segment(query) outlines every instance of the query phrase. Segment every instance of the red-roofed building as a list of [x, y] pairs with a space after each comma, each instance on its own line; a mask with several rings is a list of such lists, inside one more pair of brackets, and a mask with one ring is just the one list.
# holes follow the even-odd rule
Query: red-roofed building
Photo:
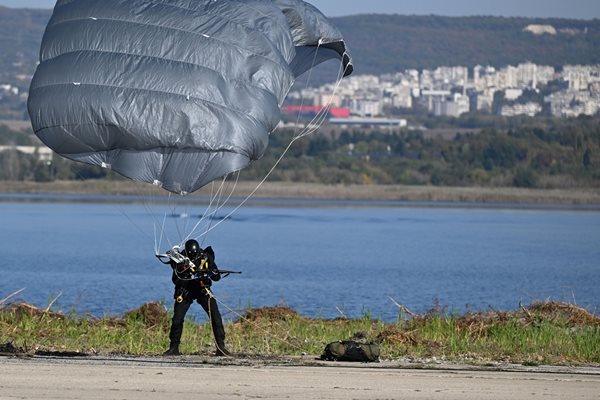
[[[326, 107], [322, 106], [304, 105], [286, 105], [282, 107], [282, 111], [285, 115], [296, 117], [298, 116], [308, 118], [312, 118], [323, 111]], [[350, 118], [350, 109], [348, 108], [330, 107], [327, 111], [328, 117], [333, 118]]]

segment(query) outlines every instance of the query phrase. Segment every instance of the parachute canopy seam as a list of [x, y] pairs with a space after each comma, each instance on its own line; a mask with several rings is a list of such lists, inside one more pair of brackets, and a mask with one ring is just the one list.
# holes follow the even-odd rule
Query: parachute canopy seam
[[[263, 30], [259, 29], [255, 29], [251, 27], [244, 25], [232, 19], [208, 10], [205, 7], [203, 10], [184, 7], [166, 3], [158, 1], [150, 1], [146, 0], [145, 3], [156, 5], [160, 5], [186, 11], [199, 12], [217, 17], [224, 21], [229, 22], [238, 26], [248, 31], [254, 31], [258, 32], [270, 43], [277, 49], [277, 46], [267, 35]], [[273, 20], [277, 23], [277, 21], [271, 18], [258, 10], [255, 11], [266, 17]], [[99, 19], [95, 17], [88, 17], [96, 21]], [[53, 26], [58, 25], [58, 23], [51, 25]], [[289, 28], [284, 29], [289, 31]], [[279, 49], [276, 50], [280, 51]]]
[[[278, 20], [267, 14], [266, 14], [260, 10], [249, 5], [248, 3], [236, 0], [230, 0], [232, 1], [241, 4], [247, 8], [251, 9], [256, 12], [273, 21], [278, 25], [284, 29], [284, 31], [290, 31], [290, 29], [289, 25], [285, 26], [281, 24]], [[283, 16], [283, 12], [278, 7], [278, 12], [279, 10]]]
[[[90, 145], [83, 141], [78, 137], [73, 134], [73, 133], [69, 131], [64, 131], [65, 135], [71, 138], [72, 138], [72, 140], [77, 142], [80, 146], [84, 147], [89, 148], [88, 152], [95, 152], [95, 151]], [[38, 128], [40, 129], [34, 130], [34, 134], [36, 134], [41, 131], [46, 129], [47, 128]], [[61, 145], [65, 143], [68, 139], [64, 138], [63, 139], [60, 143]], [[53, 146], [52, 149], [58, 153], [60, 154], [61, 153], [55, 150], [55, 149], [61, 146]], [[64, 125], [55, 125], [57, 126], [52, 126], [48, 128], [48, 129], [56, 127], [63, 126]], [[76, 126], [74, 125], [65, 125], [65, 127]]]
[[[95, 83], [82, 83], [78, 86], [92, 86], [105, 87], [135, 91], [137, 90], [147, 92], [168, 94], [180, 97], [187, 98], [188, 94], [183, 94], [160, 90], [141, 88], [135, 88], [124, 86], [119, 86]], [[266, 129], [267, 127], [246, 111], [243, 111], [233, 107], [229, 107], [212, 101], [192, 96], [190, 98], [201, 102], [213, 105], [219, 108], [234, 112], [242, 116], [251, 120], [258, 125]], [[73, 85], [73, 82], [68, 82], [64, 83], [58, 83], [40, 86], [31, 89], [32, 91], [49, 87]]]
[[[138, 25], [147, 26], [187, 33], [198, 36], [205, 37], [204, 35], [200, 33], [168, 26], [138, 22], [124, 19], [108, 18], [98, 18], [97, 20], [122, 22], [134, 25]], [[229, 46], [234, 47], [245, 53], [259, 57], [279, 65], [287, 65], [287, 62], [283, 63], [280, 62], [264, 55], [258, 54], [235, 44], [213, 36], [211, 36], [206, 39], [217, 41]], [[62, 20], [46, 28], [49, 29], [64, 23], [79, 21], [85, 21], [89, 20], [89, 16], [85, 18], [77, 18]]]
[[[244, 2], [231, 0], [253, 10], [265, 17], [273, 21], [282, 28], [286, 31], [289, 31], [289, 26], [285, 26], [281, 24], [278, 20], [269, 15], [264, 13], [258, 9], [250, 6]], [[67, 1], [69, 0], [65, 0], [61, 3], [56, 4], [55, 9], [61, 8], [71, 3], [76, 0]], [[172, 6], [175, 7], [180, 8], [184, 10], [195, 11], [201, 11], [211, 13], [206, 11], [206, 8], [201, 9], [193, 9], [177, 6]], [[148, 3], [155, 4], [170, 5], [163, 2], [154, 2], [148, 1]], [[219, 14], [212, 13], [212, 15], [217, 15]], [[232, 19], [231, 21], [235, 23]]]
[[[200, 149], [193, 147], [186, 147], [178, 148], [174, 150], [173, 147], [163, 146], [143, 148], [133, 149], [135, 148], [128, 149], [113, 147], [101, 150], [102, 152], [119, 151], [135, 151], [148, 152], [157, 151], [163, 149], [171, 152], [180, 151], [192, 151], [200, 153], [231, 153], [246, 157], [250, 160], [252, 159], [242, 152], [238, 150], [226, 149], [216, 149], [204, 148]], [[36, 134], [41, 131], [58, 127], [68, 127], [91, 126], [118, 126], [114, 124], [87, 123], [85, 124], [66, 124], [56, 125], [40, 128], [34, 131]], [[68, 152], [61, 152], [59, 153], [66, 156], [69, 155], [74, 155], [84, 153], [84, 151], [74, 153]], [[91, 148], [88, 152], [96, 152], [98, 151]], [[79, 139], [71, 134], [74, 139]], [[85, 143], [80, 141], [82, 144], [87, 146]]]
[[66, 52], [54, 57], [48, 59], [43, 62], [45, 62], [53, 60], [65, 55], [83, 52], [89, 52], [94, 53], [94, 52], [107, 54], [126, 55], [134, 57], [162, 60], [202, 68], [214, 72], [222, 77], [224, 81], [234, 82], [257, 89], [269, 95], [273, 95], [273, 93], [267, 89], [254, 84], [250, 81], [246, 81], [228, 76], [221, 72], [207, 66], [186, 61], [163, 57], [144, 54], [140, 54], [94, 49], [78, 49], [72, 51]]
[[[184, 7], [166, 3], [159, 1], [146, 1], [146, 3], [165, 6], [188, 11], [197, 12], [201, 11], [206, 14], [212, 15], [218, 17], [223, 20], [230, 22], [246, 30], [259, 32], [262, 36], [276, 48], [278, 47], [276, 45], [263, 30], [247, 26], [240, 23], [231, 18], [228, 18], [220, 14], [210, 11], [205, 8], [202, 10]], [[278, 21], [263, 13], [259, 10], [253, 9], [265, 17], [273, 21], [281, 27], [283, 27]], [[289, 27], [284, 27], [284, 32], [289, 32]]]

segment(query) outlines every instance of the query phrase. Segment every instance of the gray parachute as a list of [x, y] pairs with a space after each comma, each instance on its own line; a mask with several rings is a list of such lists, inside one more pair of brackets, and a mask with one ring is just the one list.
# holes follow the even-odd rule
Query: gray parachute
[[263, 156], [268, 144], [269, 136], [280, 121], [280, 106], [296, 78], [318, 63], [334, 58], [342, 60], [345, 75], [352, 73], [352, 61], [340, 32], [313, 5], [297, 0], [58, 0], [44, 36], [40, 54], [40, 62], [31, 84], [28, 108], [35, 134], [47, 145], [61, 155], [73, 160], [110, 168], [131, 179], [156, 184], [174, 193], [187, 193], [198, 189], [215, 179], [241, 169]]

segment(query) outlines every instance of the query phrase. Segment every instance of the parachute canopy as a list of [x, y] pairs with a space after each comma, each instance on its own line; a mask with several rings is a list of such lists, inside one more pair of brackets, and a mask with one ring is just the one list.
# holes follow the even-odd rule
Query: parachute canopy
[[28, 105], [29, 113], [35, 133], [47, 145], [58, 153], [73, 160], [110, 168], [131, 179], [156, 184], [171, 192], [186, 193], [196, 190], [215, 179], [241, 169], [262, 156], [268, 145], [269, 135], [279, 123], [281, 106], [295, 79], [316, 64], [334, 58], [342, 60], [345, 75], [352, 73], [352, 61], [341, 34], [315, 7], [299, 0], [59, 0], [46, 29], [40, 53], [40, 62], [31, 84]]

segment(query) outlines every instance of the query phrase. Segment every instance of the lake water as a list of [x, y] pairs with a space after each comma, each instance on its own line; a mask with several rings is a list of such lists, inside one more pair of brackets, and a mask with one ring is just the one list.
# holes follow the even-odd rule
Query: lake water
[[[242, 270], [243, 275], [233, 275], [215, 284], [214, 292], [221, 301], [233, 310], [286, 304], [306, 316], [339, 317], [359, 317], [367, 313], [391, 322], [399, 315], [391, 298], [415, 312], [425, 312], [437, 302], [451, 310], [516, 310], [520, 301], [525, 304], [546, 299], [574, 302], [594, 312], [600, 311], [600, 212], [588, 210], [543, 210], [459, 207], [393, 206], [376, 203], [331, 203], [318, 208], [313, 202], [244, 206], [212, 231], [203, 243], [216, 249], [218, 266], [225, 269]], [[24, 202], [5, 197], [0, 204], [0, 299], [21, 288], [26, 289], [16, 298], [44, 308], [61, 293], [52, 309], [97, 315], [118, 314], [151, 301], [164, 300], [167, 306], [172, 306], [171, 269], [159, 263], [154, 256], [155, 241], [159, 239], [162, 252], [181, 240], [206, 209], [199, 205], [173, 205], [37, 202]], [[221, 306], [225, 319], [236, 319], [237, 315]], [[205, 318], [198, 305], [191, 309], [199, 319]], [[223, 208], [216, 214], [223, 217], [231, 209]], [[160, 238], [163, 222], [166, 234]], [[221, 220], [211, 220], [212, 227]]]

